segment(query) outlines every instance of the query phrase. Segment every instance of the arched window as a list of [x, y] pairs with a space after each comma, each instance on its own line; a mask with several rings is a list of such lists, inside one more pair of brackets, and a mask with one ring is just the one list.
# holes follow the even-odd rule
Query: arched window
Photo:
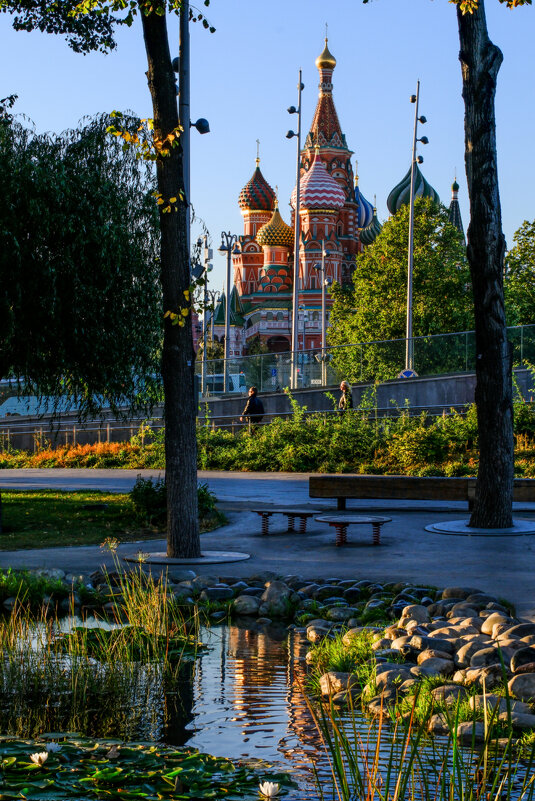
[[277, 321], [282, 322], [284, 318], [284, 316], [282, 312], [278, 312], [276, 316]]
[[273, 319], [273, 313], [271, 312], [267, 312], [266, 316], [266, 320], [268, 321], [272, 321]]

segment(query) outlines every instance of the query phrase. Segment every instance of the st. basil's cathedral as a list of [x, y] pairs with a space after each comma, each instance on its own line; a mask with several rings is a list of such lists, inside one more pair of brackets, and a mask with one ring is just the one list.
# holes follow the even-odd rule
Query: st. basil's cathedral
[[[333, 98], [333, 72], [337, 63], [325, 40], [325, 48], [315, 62], [319, 73], [319, 95], [312, 123], [301, 153], [299, 275], [298, 306], [306, 311], [306, 325], [300, 323], [299, 348], [307, 350], [321, 347], [321, 271], [314, 268], [321, 260], [323, 244], [325, 248], [325, 281], [344, 284], [350, 282], [356, 255], [373, 242], [381, 230], [375, 207], [361, 194], [351, 161], [352, 154], [341, 128]], [[294, 265], [294, 223], [296, 203], [296, 187], [292, 193], [290, 225], [281, 218], [276, 194], [263, 175], [257, 159], [255, 172], [240, 192], [238, 203], [244, 220], [244, 229], [233, 257], [234, 286], [230, 298], [230, 339], [229, 354], [231, 358], [247, 355], [253, 342], [265, 345], [270, 352], [281, 353], [291, 350], [291, 319]], [[392, 215], [404, 204], [410, 201], [410, 170], [387, 198], [388, 209]], [[225, 300], [224, 293], [214, 311], [213, 329], [218, 340], [224, 340]], [[439, 197], [416, 166], [415, 195], [431, 198], [439, 203]], [[450, 218], [462, 231], [462, 224], [457, 196], [459, 186], [454, 182]], [[332, 302], [327, 292], [327, 319]]]

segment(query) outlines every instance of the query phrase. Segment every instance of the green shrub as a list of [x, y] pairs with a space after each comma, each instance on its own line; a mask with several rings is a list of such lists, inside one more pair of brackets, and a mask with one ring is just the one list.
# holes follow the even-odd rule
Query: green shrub
[[[160, 526], [165, 525], [166, 517], [167, 494], [165, 480], [160, 477], [156, 479], [145, 479], [139, 475], [130, 494], [130, 499], [139, 518], [149, 525]], [[201, 520], [210, 518], [216, 515], [216, 496], [209, 488], [207, 483], [197, 485], [198, 513]]]

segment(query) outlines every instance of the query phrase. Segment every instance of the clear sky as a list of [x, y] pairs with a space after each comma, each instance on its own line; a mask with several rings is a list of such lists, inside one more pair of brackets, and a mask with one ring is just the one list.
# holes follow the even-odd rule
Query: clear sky
[[[210, 120], [211, 134], [200, 136], [192, 129], [192, 198], [196, 213], [205, 220], [217, 249], [222, 229], [241, 233], [243, 228], [236, 197], [255, 169], [256, 139], [261, 140], [261, 168], [267, 180], [279, 190], [281, 213], [289, 223], [289, 197], [295, 181], [296, 140], [287, 140], [284, 133], [296, 123], [285, 108], [297, 102], [297, 73], [303, 69], [303, 130], [308, 132], [317, 99], [318, 73], [313, 62], [321, 50], [327, 21], [330, 49], [338, 61], [333, 77], [335, 102], [346, 140], [358, 159], [361, 191], [371, 202], [376, 194], [379, 219], [387, 218], [386, 196], [409, 168], [414, 108], [408, 100], [421, 80], [421, 112], [429, 121], [421, 130], [431, 141], [421, 149], [424, 175], [448, 206], [455, 173], [460, 186], [460, 202], [466, 229], [468, 209], [464, 162], [463, 108], [455, 7], [444, 0], [374, 0], [366, 5], [356, 0], [212, 0], [206, 15], [217, 30], [211, 35], [198, 24], [192, 25], [192, 119], [202, 116]], [[13, 32], [8, 16], [0, 14], [0, 98], [14, 92], [20, 96], [15, 109], [31, 118], [39, 131], [58, 131], [74, 126], [83, 115], [119, 109], [150, 117], [150, 100], [145, 77], [146, 63], [139, 21], [119, 34], [119, 48], [110, 56], [73, 54], [59, 36]], [[535, 8], [527, 6], [510, 11], [496, 0], [485, 0], [490, 37], [503, 50], [504, 62], [499, 75], [496, 107], [500, 183], [504, 230], [510, 247], [514, 232], [525, 219], [535, 220], [535, 117], [533, 79], [535, 72]], [[213, 284], [221, 288], [224, 275], [224, 259], [215, 253]], [[178, 19], [170, 18], [172, 52], [178, 54]]]

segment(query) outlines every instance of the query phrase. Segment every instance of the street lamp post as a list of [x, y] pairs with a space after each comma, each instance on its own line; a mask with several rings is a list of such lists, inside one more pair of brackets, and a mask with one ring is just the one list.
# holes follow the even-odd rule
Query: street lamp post
[[321, 375], [322, 385], [325, 386], [327, 382], [326, 379], [326, 303], [325, 290], [327, 285], [330, 285], [326, 279], [325, 270], [325, 258], [331, 254], [325, 250], [325, 241], [322, 239], [321, 264], [315, 264], [314, 268], [321, 272], [321, 282], [322, 296], [321, 294], [322, 307], [321, 316], [322, 314], [321, 331], [322, 342], [321, 347]]
[[229, 392], [229, 384], [228, 373], [230, 350], [230, 305], [231, 283], [231, 260], [233, 247], [237, 241], [237, 236], [228, 232], [222, 232], [221, 235], [222, 242], [217, 252], [226, 253], [227, 261], [226, 290], [225, 315], [225, 330], [224, 353], [224, 392]]
[[406, 325], [406, 343], [405, 368], [400, 377], [412, 377], [416, 376], [414, 369], [414, 347], [412, 325], [413, 303], [413, 250], [414, 228], [414, 194], [416, 171], [416, 164], [423, 163], [423, 158], [415, 155], [418, 140], [424, 144], [428, 144], [429, 139], [425, 136], [418, 139], [417, 134], [418, 122], [424, 124], [428, 121], [425, 116], [418, 117], [419, 107], [419, 98], [420, 82], [417, 81], [417, 94], [411, 96], [410, 102], [415, 104], [415, 115], [411, 167], [409, 226], [408, 259], [407, 294]]
[[292, 311], [291, 367], [290, 381], [292, 389], [297, 388], [297, 365], [298, 343], [298, 307], [299, 285], [299, 245], [300, 223], [300, 179], [301, 157], [301, 93], [304, 88], [302, 81], [302, 71], [299, 69], [298, 84], [298, 107], [292, 106], [288, 107], [288, 113], [297, 115], [297, 133], [291, 130], [287, 132], [286, 137], [290, 139], [296, 136], [297, 140], [296, 194], [295, 214], [294, 223], [294, 265]]
[[213, 348], [214, 340], [214, 334], [215, 312], [215, 307], [218, 302], [220, 298], [220, 294], [218, 290], [208, 290], [208, 294], [210, 298], [211, 314], [211, 343]]
[[302, 373], [302, 385], [305, 386], [305, 363], [306, 341], [306, 324], [308, 313], [306, 308], [304, 304], [300, 304], [298, 308], [302, 318], [303, 324], [302, 347], [301, 369]]
[[213, 255], [213, 250], [208, 247], [208, 239], [206, 234], [204, 237], [204, 277], [203, 310], [203, 349], [202, 362], [201, 385], [201, 394], [203, 398], [206, 393], [206, 378], [207, 356], [207, 314], [208, 282], [208, 273], [212, 270], [212, 266], [209, 262]]

